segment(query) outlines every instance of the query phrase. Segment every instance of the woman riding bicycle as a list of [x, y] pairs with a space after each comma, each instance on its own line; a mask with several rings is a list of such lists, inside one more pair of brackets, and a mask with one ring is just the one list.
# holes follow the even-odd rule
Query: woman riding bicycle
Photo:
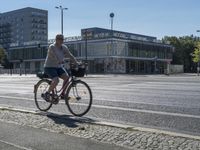
[[69, 77], [61, 67], [61, 65], [63, 62], [64, 58], [69, 58], [73, 64], [77, 65], [79, 64], [77, 60], [75, 58], [70, 52], [67, 46], [63, 44], [64, 36], [61, 34], [57, 34], [56, 36], [55, 43], [51, 44], [49, 47], [46, 59], [44, 65], [44, 71], [52, 80], [52, 81], [48, 90], [44, 95], [44, 99], [47, 101], [50, 101], [50, 98], [51, 94], [50, 94], [58, 84], [59, 82], [59, 78], [63, 79], [63, 85], [68, 81]]

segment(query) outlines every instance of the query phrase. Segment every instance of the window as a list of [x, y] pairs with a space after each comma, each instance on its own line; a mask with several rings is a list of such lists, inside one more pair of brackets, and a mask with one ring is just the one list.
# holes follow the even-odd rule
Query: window
[[30, 69], [30, 62], [25, 62], [25, 67], [26, 69]]

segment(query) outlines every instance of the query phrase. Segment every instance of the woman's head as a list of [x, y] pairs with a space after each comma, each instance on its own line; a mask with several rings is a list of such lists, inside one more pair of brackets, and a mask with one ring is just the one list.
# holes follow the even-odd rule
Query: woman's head
[[57, 34], [56, 37], [56, 43], [59, 47], [60, 46], [63, 44], [64, 36], [61, 34]]

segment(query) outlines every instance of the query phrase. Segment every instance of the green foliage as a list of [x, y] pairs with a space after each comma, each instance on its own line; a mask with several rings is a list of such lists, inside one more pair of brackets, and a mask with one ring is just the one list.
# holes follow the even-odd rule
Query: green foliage
[[184, 65], [184, 71], [187, 72], [195, 72], [196, 66], [196, 65], [193, 61], [193, 57], [191, 55], [196, 47], [197, 43], [200, 42], [200, 39], [191, 35], [192, 36], [175, 37], [176, 36], [169, 37], [165, 37], [163, 38], [163, 42], [167, 42], [166, 41], [170, 42], [170, 43], [173, 47], [174, 45], [175, 51], [173, 54], [173, 59], [172, 64], [180, 64]]
[[5, 50], [0, 44], [0, 63], [5, 69], [9, 69], [10, 68], [10, 64], [5, 52]]
[[194, 50], [193, 55], [192, 53], [193, 58], [193, 62], [197, 63], [200, 62], [200, 42], [198, 42], [196, 48]]

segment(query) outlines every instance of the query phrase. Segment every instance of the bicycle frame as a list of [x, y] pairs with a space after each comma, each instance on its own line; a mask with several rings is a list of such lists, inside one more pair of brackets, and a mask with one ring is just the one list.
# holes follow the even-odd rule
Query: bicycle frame
[[57, 90], [55, 87], [55, 93], [58, 97], [62, 97], [61, 96], [67, 89], [70, 84], [74, 79], [75, 77], [69, 75], [66, 69], [65, 68], [64, 64], [61, 64], [61, 68], [64, 70], [65, 74], [69, 77], [68, 81], [66, 81], [60, 90]]
[[[67, 81], [63, 83], [63, 87], [58, 90], [55, 88], [52, 92], [51, 96], [49, 100], [46, 100], [43, 95], [47, 92], [50, 84], [51, 84], [51, 80], [48, 77], [38, 76], [41, 80], [37, 82], [37, 83], [34, 87], [34, 93], [35, 103], [38, 109], [42, 111], [47, 111], [51, 108], [53, 104], [57, 105], [61, 99], [63, 99], [69, 110], [74, 116], [78, 116], [80, 117], [84, 115], [90, 110], [92, 103], [92, 93], [90, 88], [88, 84], [80, 79], [76, 78], [80, 76], [76, 74], [76, 71], [72, 72], [71, 70], [75, 68], [70, 66], [69, 71], [68, 71], [67, 67], [66, 70], [64, 64], [61, 65], [61, 66], [67, 76], [69, 77]], [[77, 109], [73, 107], [76, 106], [81, 107], [84, 103], [83, 111], [82, 108], [79, 112], [75, 111]], [[86, 100], [87, 104], [86, 105], [84, 101], [80, 103], [79, 102], [80, 100]], [[41, 102], [43, 105], [45, 101], [45, 107], [44, 105], [40, 106]], [[79, 71], [78, 69], [77, 72]], [[44, 84], [45, 86], [42, 85]]]

